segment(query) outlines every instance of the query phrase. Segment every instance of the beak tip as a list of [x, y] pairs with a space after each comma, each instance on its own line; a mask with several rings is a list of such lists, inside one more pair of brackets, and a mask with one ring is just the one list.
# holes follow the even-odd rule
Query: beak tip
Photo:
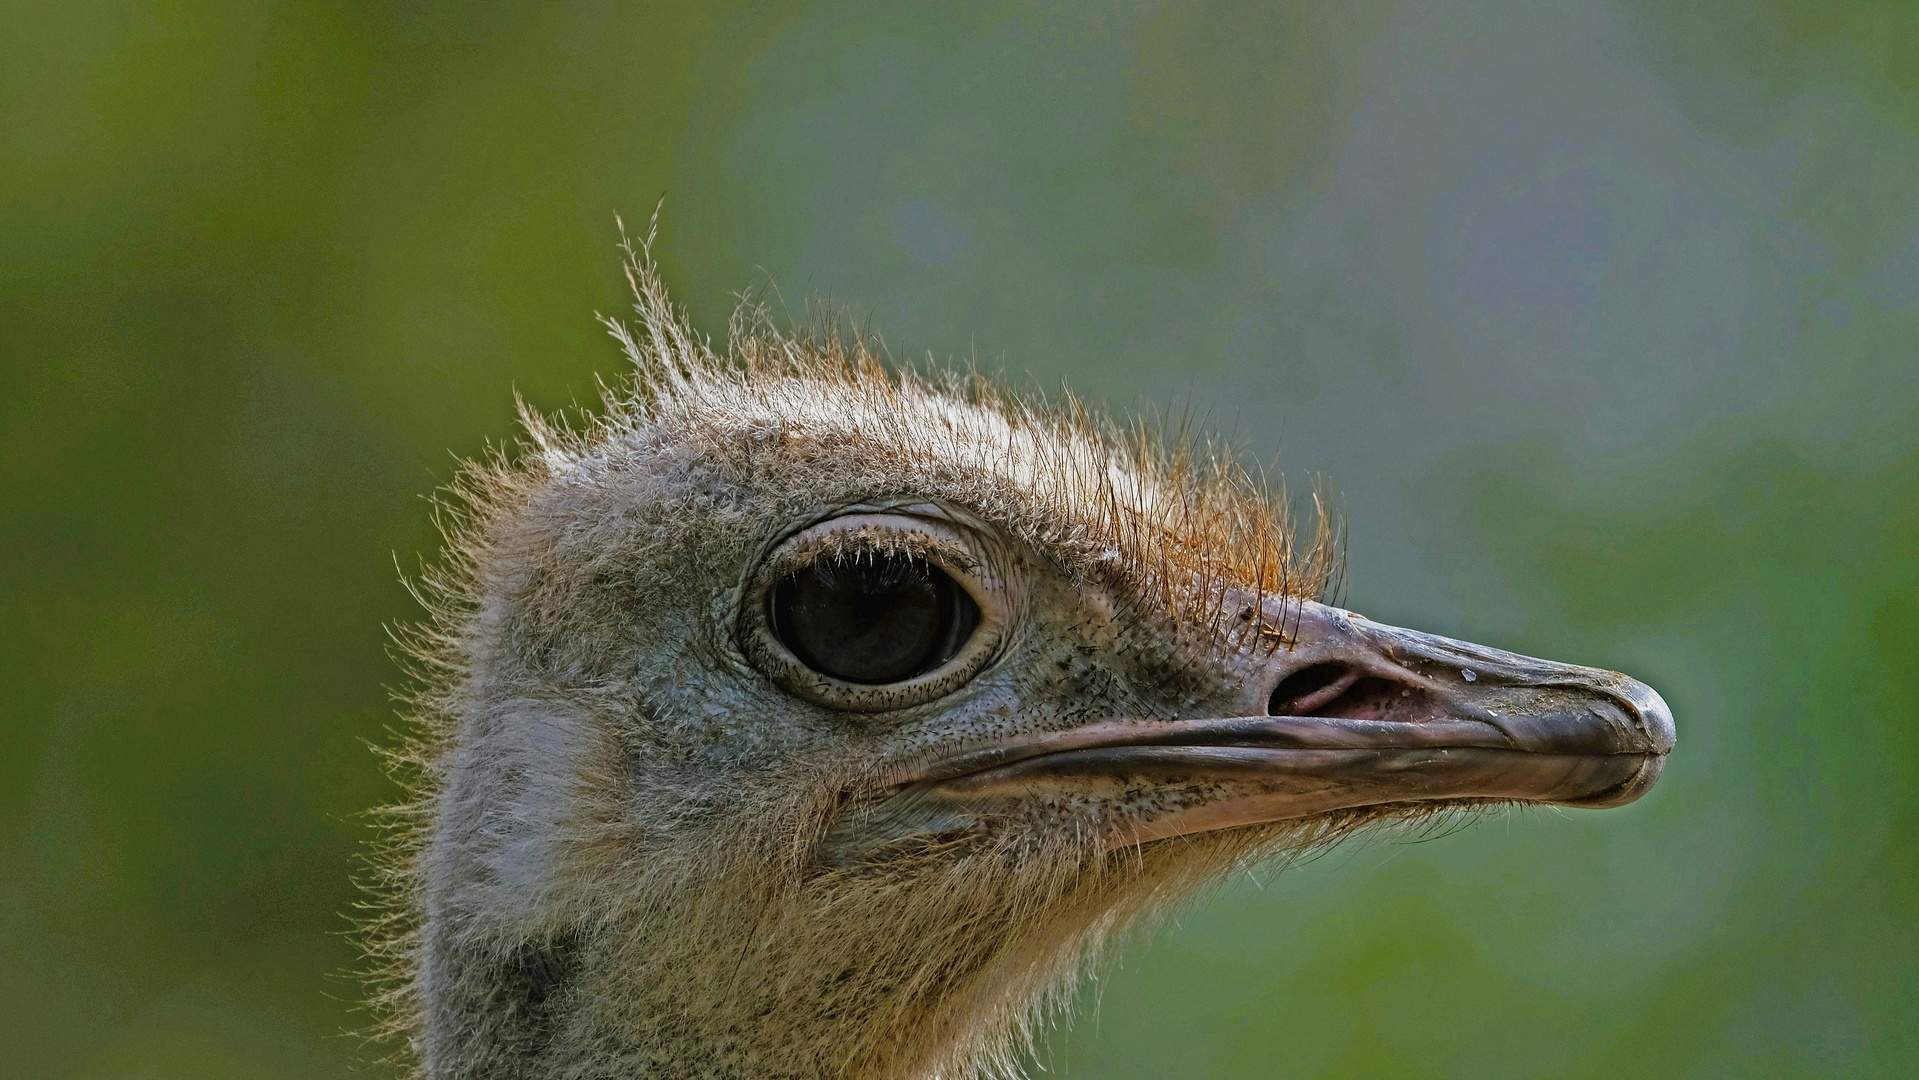
[[1675, 745], [1676, 729], [1670, 708], [1660, 694], [1644, 683], [1621, 675], [1622, 684], [1612, 689], [1612, 695], [1623, 704], [1637, 729], [1636, 734], [1641, 746], [1634, 751], [1641, 759], [1633, 773], [1622, 782], [1589, 796], [1562, 801], [1560, 805], [1597, 809], [1621, 806], [1636, 801], [1652, 788], [1663, 772], [1668, 755]]
[[1630, 706], [1650, 752], [1663, 758], [1676, 745], [1676, 727], [1671, 710], [1661, 695], [1647, 684], [1630, 679], [1619, 695]]

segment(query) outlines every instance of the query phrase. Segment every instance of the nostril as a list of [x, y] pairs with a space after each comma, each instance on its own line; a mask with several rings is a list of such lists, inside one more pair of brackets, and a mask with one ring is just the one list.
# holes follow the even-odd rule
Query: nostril
[[1275, 687], [1269, 699], [1268, 715], [1303, 715], [1322, 702], [1318, 698], [1336, 696], [1343, 687], [1334, 690], [1335, 684], [1351, 682], [1355, 675], [1344, 664], [1329, 662], [1312, 665], [1290, 674]]
[[1366, 673], [1341, 663], [1329, 662], [1308, 667], [1286, 677], [1275, 687], [1268, 704], [1268, 715], [1334, 718], [1364, 721], [1424, 722], [1439, 717], [1434, 701], [1423, 689]]

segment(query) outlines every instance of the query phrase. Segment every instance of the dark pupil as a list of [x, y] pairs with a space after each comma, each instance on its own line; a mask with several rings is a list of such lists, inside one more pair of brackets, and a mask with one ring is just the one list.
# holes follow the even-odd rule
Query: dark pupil
[[931, 670], [950, 659], [970, 637], [980, 618], [974, 600], [948, 575], [925, 560], [901, 555], [864, 555], [823, 561], [783, 579], [773, 591], [771, 613], [774, 631], [795, 656], [815, 671], [849, 682], [865, 684], [896, 683]]

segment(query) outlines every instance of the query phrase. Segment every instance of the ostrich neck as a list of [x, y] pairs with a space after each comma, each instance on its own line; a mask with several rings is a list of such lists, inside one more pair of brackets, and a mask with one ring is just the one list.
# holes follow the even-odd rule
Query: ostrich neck
[[1010, 1034], [985, 1037], [982, 1015], [1002, 1012], [1014, 994], [980, 995], [981, 980], [948, 969], [934, 978], [946, 991], [905, 996], [899, 988], [928, 980], [925, 969], [877, 973], [863, 958], [860, 938], [847, 938], [834, 955], [769, 947], [743, 948], [740, 940], [686, 932], [688, 923], [664, 918], [637, 932], [572, 930], [513, 942], [485, 939], [460, 941], [429, 931], [424, 969], [428, 1020], [425, 1043], [426, 1074], [434, 1080], [547, 1080], [560, 1077], [698, 1077], [716, 1080], [804, 1080], [857, 1077], [867, 1080], [909, 1080], [927, 1075], [962, 1042], [974, 1057], [989, 1042], [1011, 1043]]

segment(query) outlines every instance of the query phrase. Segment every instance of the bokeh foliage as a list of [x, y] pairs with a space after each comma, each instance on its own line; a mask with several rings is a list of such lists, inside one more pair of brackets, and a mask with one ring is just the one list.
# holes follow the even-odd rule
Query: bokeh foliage
[[392, 794], [366, 746], [392, 725], [382, 625], [415, 614], [394, 569], [434, 550], [425, 499], [461, 456], [510, 437], [513, 391], [548, 409], [588, 400], [619, 360], [592, 315], [621, 309], [613, 216], [641, 217], [669, 193], [660, 254], [698, 323], [719, 330], [738, 288], [857, 301], [900, 351], [980, 360], [1119, 401], [1181, 399], [1293, 473], [1323, 469], [1346, 493], [1353, 535], [1351, 604], [1377, 617], [1641, 675], [1674, 703], [1682, 745], [1658, 791], [1621, 812], [1512, 814], [1429, 842], [1347, 850], [1271, 880], [1234, 883], [1089, 991], [1102, 1007], [1047, 1048], [1048, 1065], [1079, 1077], [1907, 1076], [1919, 1072], [1919, 135], [1919, 24], [1910, 5], [1854, 0], [1766, 2], [897, 5], [136, 3], [78, 0], [0, 6], [0, 753], [0, 1034], [8, 1075], [60, 1077], [335, 1077], [360, 1058], [346, 923], [364, 810]]

